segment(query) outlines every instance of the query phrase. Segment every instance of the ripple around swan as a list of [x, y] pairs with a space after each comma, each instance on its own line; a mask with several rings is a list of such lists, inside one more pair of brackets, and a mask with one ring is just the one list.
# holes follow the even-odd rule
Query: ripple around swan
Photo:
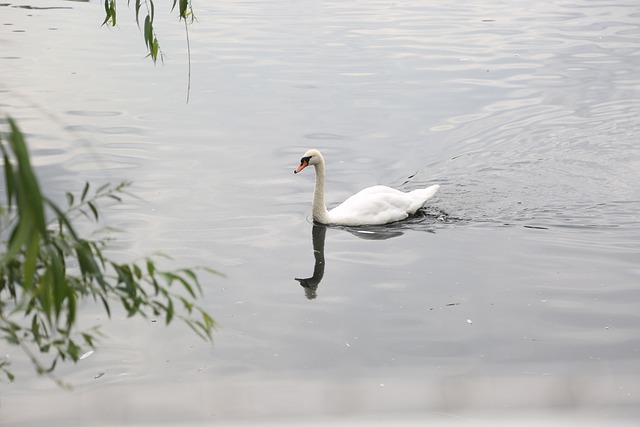
[[[543, 89], [545, 84], [534, 75], [511, 79], [531, 85], [519, 98], [496, 101], [485, 106], [480, 113], [455, 117], [431, 129], [447, 144], [447, 152], [458, 152], [454, 156], [418, 173], [414, 181], [437, 181], [445, 184], [437, 202], [439, 207], [455, 216], [509, 223], [515, 219], [529, 221], [538, 218], [543, 225], [598, 226], [597, 215], [582, 216], [584, 205], [615, 207], [619, 200], [637, 200], [640, 181], [637, 166], [640, 162], [634, 136], [640, 132], [640, 121], [636, 112], [640, 110], [640, 101], [625, 90], [640, 87], [640, 78], [630, 72], [631, 60], [623, 51], [609, 51], [605, 69], [589, 62], [591, 55], [569, 55], [562, 61], [575, 65], [579, 63], [586, 76], [601, 75], [601, 79], [576, 81], [554, 93]], [[559, 79], [570, 79], [573, 68], [557, 67]], [[464, 200], [464, 205], [455, 206], [453, 200]], [[472, 214], [465, 206], [469, 204], [476, 207]], [[610, 217], [621, 219], [615, 212], [609, 212]], [[575, 218], [572, 224], [566, 224], [567, 218]], [[583, 90], [575, 90], [572, 85], [580, 85]], [[447, 171], [441, 177], [438, 169]], [[618, 76], [623, 76], [623, 84], [619, 82]]]

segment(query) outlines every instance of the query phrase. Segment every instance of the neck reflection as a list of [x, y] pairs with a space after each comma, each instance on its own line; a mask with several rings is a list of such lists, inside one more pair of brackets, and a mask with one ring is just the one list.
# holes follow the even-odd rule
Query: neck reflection
[[315, 262], [312, 276], [308, 278], [295, 278], [300, 284], [304, 288], [307, 299], [311, 300], [317, 298], [317, 288], [324, 275], [325, 264], [324, 249], [327, 226], [313, 224], [312, 232], [313, 250]]

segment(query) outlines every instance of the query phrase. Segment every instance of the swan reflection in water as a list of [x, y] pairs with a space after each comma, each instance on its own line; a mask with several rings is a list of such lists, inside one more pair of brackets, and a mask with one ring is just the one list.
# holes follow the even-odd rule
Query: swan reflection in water
[[312, 276], [308, 278], [295, 278], [305, 290], [306, 297], [310, 300], [317, 298], [316, 290], [324, 275], [325, 264], [324, 249], [327, 226], [313, 224], [312, 232], [313, 250], [315, 262]]
[[[315, 223], [312, 229], [312, 238], [313, 250], [315, 262], [312, 276], [307, 278], [295, 278], [304, 289], [307, 299], [311, 300], [317, 297], [317, 289], [319, 284], [323, 278], [325, 269], [325, 260], [324, 251], [327, 226]], [[333, 227], [343, 229], [362, 239], [373, 240], [383, 240], [399, 236], [403, 234], [401, 230], [376, 227]]]

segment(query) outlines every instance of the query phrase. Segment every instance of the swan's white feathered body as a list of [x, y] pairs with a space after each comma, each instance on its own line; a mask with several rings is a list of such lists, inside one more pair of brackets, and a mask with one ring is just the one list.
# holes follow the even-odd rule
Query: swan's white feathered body
[[324, 224], [354, 226], [365, 225], [379, 225], [402, 220], [413, 214], [425, 204], [427, 200], [437, 192], [439, 185], [433, 185], [426, 188], [414, 190], [406, 193], [389, 187], [379, 185], [367, 188], [350, 197], [340, 205], [331, 210], [327, 211], [324, 199], [325, 166], [323, 157], [318, 150], [313, 149], [307, 151], [301, 160], [301, 165], [293, 172], [297, 173], [309, 165], [314, 165], [316, 170], [316, 181], [313, 199], [313, 220]]

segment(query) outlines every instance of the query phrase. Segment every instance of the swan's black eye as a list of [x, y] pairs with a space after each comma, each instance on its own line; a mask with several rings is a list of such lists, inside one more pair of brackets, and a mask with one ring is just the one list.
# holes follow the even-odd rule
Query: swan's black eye
[[303, 157], [301, 160], [301, 165], [305, 163], [309, 164], [308, 163], [310, 162], [311, 156], [307, 156], [309, 157]]

